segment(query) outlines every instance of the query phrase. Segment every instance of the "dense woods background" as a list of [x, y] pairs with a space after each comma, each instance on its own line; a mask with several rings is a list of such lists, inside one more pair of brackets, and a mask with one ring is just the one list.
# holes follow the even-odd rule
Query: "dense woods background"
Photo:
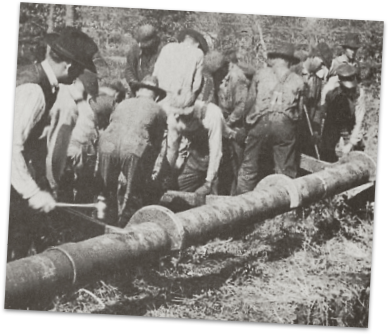
[[[333, 326], [367, 327], [369, 316], [369, 297], [373, 236], [374, 202], [353, 207], [349, 206], [341, 195], [303, 209], [299, 216], [285, 215], [259, 223], [251, 229], [242, 228], [239, 234], [227, 240], [216, 239], [203, 246], [191, 247], [177, 257], [164, 257], [157, 263], [147, 263], [131, 271], [85, 287], [70, 295], [60, 297], [52, 304], [41, 306], [40, 309], [68, 312], [117, 314], [200, 319], [246, 321]], [[123, 78], [127, 48], [140, 21], [147, 18], [156, 21], [164, 41], [173, 41], [178, 31], [184, 27], [194, 28], [203, 33], [211, 47], [226, 51], [232, 48], [239, 50], [246, 62], [258, 68], [264, 62], [266, 53], [282, 41], [292, 41], [299, 49], [307, 51], [315, 43], [325, 41], [334, 49], [336, 55], [340, 54], [343, 37], [348, 32], [358, 32], [363, 46], [358, 53], [367, 95], [367, 113], [363, 125], [366, 152], [377, 160], [377, 149], [383, 38], [383, 22], [276, 16], [265, 16], [199, 12], [21, 3], [17, 65], [24, 65], [43, 58], [45, 51], [44, 37], [47, 32], [58, 31], [66, 25], [74, 25], [92, 36], [99, 46], [100, 54], [96, 60], [101, 81]], [[51, 245], [75, 240], [80, 234], [79, 230], [69, 231], [69, 227], [50, 224]]]
[[18, 64], [23, 64], [41, 58], [44, 53], [43, 38], [47, 32], [58, 31], [66, 25], [75, 25], [93, 37], [98, 44], [103, 57], [117, 62], [126, 55], [127, 47], [139, 22], [144, 19], [151, 19], [157, 22], [158, 27], [166, 41], [173, 41], [178, 31], [184, 27], [195, 28], [204, 34], [211, 48], [226, 50], [232, 48], [238, 49], [248, 63], [257, 66], [264, 60], [266, 50], [275, 47], [280, 41], [290, 41], [296, 44], [299, 49], [308, 50], [310, 46], [322, 41], [326, 42], [335, 50], [335, 54], [340, 54], [341, 49], [340, 45], [345, 34], [350, 31], [359, 33], [363, 46], [359, 53], [359, 59], [365, 67], [372, 68], [372, 73], [375, 81], [379, 82], [381, 69], [383, 40], [383, 22], [377, 21], [347, 20], [276, 16], [263, 16], [253, 15], [161, 10], [80, 6], [21, 3], [20, 14]]

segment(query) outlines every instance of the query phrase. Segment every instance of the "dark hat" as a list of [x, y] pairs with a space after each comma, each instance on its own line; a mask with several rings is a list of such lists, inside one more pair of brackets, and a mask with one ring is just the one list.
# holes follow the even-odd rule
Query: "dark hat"
[[166, 97], [166, 91], [160, 88], [159, 87], [158, 80], [155, 76], [149, 75], [148, 75], [140, 82], [135, 82], [131, 83], [131, 88], [136, 91], [141, 88], [144, 88], [149, 89], [154, 91], [159, 98], [160, 101]]
[[216, 50], [212, 51], [211, 51], [207, 54], [206, 55], [204, 59], [204, 71], [209, 72], [207, 73], [213, 74], [219, 70], [221, 68], [227, 63], [227, 60], [225, 56], [220, 52]]
[[71, 27], [65, 27], [60, 34], [55, 33], [51, 34], [47, 34], [46, 41], [53, 51], [75, 62], [83, 67], [88, 69], [94, 73], [96, 73], [96, 68], [93, 62], [93, 57], [98, 51], [98, 47], [90, 37], [81, 31], [75, 28]]
[[348, 33], [345, 37], [344, 42], [342, 45], [342, 47], [346, 48], [357, 49], [361, 47], [361, 46], [358, 34], [354, 33]]
[[87, 69], [85, 69], [82, 74], [79, 75], [78, 78], [82, 83], [85, 89], [85, 90], [90, 96], [95, 97], [97, 96], [99, 92], [98, 77], [96, 73], [94, 73]]
[[333, 53], [329, 46], [326, 43], [322, 42], [312, 49], [309, 55], [311, 57], [318, 57], [322, 59], [324, 63], [324, 65], [328, 68], [330, 68], [332, 61], [333, 57]]
[[268, 58], [278, 58], [276, 57], [284, 58], [290, 60], [293, 65], [297, 64], [301, 61], [300, 60], [299, 58], [295, 56], [295, 48], [293, 44], [289, 43], [285, 43], [273, 51], [267, 53]]
[[137, 30], [136, 34], [135, 35], [136, 40], [141, 44], [143, 48], [147, 48], [153, 45], [155, 41], [159, 39], [156, 27], [155, 26], [152, 22], [146, 22], [142, 23]]
[[191, 36], [193, 38], [199, 43], [199, 47], [204, 53], [205, 55], [209, 50], [208, 44], [207, 42], [203, 35], [197, 31], [192, 29], [187, 28], [182, 30], [181, 30], [179, 34], [178, 35], [178, 42], [182, 42], [187, 35]]
[[345, 63], [346, 64], [341, 64], [337, 69], [336, 71], [339, 79], [340, 84], [345, 87], [350, 89], [355, 87], [357, 86], [357, 82], [356, 78], [357, 70], [355, 67]]

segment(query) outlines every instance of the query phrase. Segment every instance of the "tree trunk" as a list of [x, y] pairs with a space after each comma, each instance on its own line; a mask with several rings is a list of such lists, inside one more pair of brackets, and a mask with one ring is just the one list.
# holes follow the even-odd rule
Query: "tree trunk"
[[66, 16], [65, 20], [66, 26], [74, 26], [75, 10], [75, 6], [73, 5], [66, 5]]
[[48, 28], [47, 29], [47, 33], [52, 33], [54, 30], [54, 14], [55, 4], [50, 4], [49, 7], [49, 13], [47, 19], [47, 24]]

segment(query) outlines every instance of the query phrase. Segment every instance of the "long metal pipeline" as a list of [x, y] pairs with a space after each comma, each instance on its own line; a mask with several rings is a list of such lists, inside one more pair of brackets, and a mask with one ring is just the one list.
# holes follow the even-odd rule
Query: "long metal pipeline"
[[337, 194], [374, 180], [377, 165], [365, 153], [350, 153], [346, 161], [316, 173], [293, 180], [283, 175], [272, 175], [262, 180], [254, 191], [238, 196], [212, 201], [210, 205], [205, 205], [176, 214], [166, 208], [159, 206], [144, 207], [135, 214], [125, 229], [126, 233], [102, 235], [82, 242], [64, 244], [34, 256], [8, 263], [6, 273], [5, 309], [27, 309], [39, 301], [51, 298], [56, 295], [100, 279], [110, 273], [135, 266], [143, 262], [146, 258], [167, 253], [172, 250], [182, 249], [190, 245], [206, 242], [221, 233], [225, 234], [245, 223], [256, 222], [270, 218], [298, 207], [308, 205], [323, 198]]

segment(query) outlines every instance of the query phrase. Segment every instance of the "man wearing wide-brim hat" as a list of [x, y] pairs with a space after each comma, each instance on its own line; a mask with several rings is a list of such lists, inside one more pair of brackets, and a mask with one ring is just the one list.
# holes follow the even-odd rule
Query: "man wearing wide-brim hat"
[[[86, 69], [97, 72], [93, 62], [93, 56], [98, 50], [97, 46], [91, 38], [84, 33], [74, 28], [66, 27], [61, 33], [47, 35], [47, 42], [50, 47], [44, 61], [40, 63], [18, 69], [17, 82], [15, 97], [15, 114], [12, 159], [11, 190], [10, 221], [10, 231], [8, 259], [15, 259], [25, 256], [31, 244], [31, 237], [35, 229], [31, 221], [35, 212], [49, 212], [55, 208], [55, 202], [46, 178], [47, 134], [46, 127], [51, 121], [49, 112], [57, 97], [59, 83], [70, 84]], [[30, 231], [22, 233], [17, 229], [31, 227]], [[22, 235], [26, 237], [18, 240], [10, 235]]]
[[[134, 212], [144, 205], [151, 204], [155, 192], [151, 178], [154, 165], [161, 146], [166, 125], [166, 114], [157, 102], [161, 100], [166, 96], [166, 92], [158, 86], [158, 79], [152, 76], [146, 76], [141, 82], [133, 83], [133, 87], [136, 92], [136, 97], [125, 100], [118, 104], [111, 118], [111, 122], [100, 138], [99, 147], [99, 171], [103, 184], [102, 194], [108, 199], [109, 214], [107, 219], [111, 219], [110, 223], [116, 223], [122, 227], [126, 224]], [[117, 196], [118, 178], [121, 172], [125, 175], [127, 187], [121, 209], [117, 209]]]
[[360, 65], [356, 58], [357, 50], [362, 46], [359, 39], [359, 35], [355, 33], [348, 33], [345, 37], [343, 42], [341, 45], [343, 49], [343, 54], [335, 58], [332, 63], [330, 69], [329, 76], [335, 76], [338, 67], [342, 64], [348, 64], [354, 67], [359, 71]]
[[246, 140], [243, 161], [239, 171], [237, 189], [238, 194], [252, 191], [260, 180], [269, 174], [277, 173], [286, 175], [290, 177], [296, 177], [298, 164], [298, 155], [296, 141], [297, 126], [302, 113], [302, 96], [304, 84], [302, 78], [294, 72], [290, 71], [290, 66], [296, 64], [301, 60], [294, 56], [295, 49], [292, 44], [286, 43], [268, 53], [269, 67], [258, 70], [253, 79], [248, 96], [246, 123], [249, 128], [248, 136]]
[[167, 93], [167, 97], [163, 104], [169, 104], [175, 107], [184, 108], [193, 104], [198, 94], [201, 87], [203, 76], [202, 74], [204, 54], [208, 51], [207, 43], [202, 34], [192, 29], [183, 29], [178, 36], [179, 43], [170, 43], [164, 46], [156, 62], [153, 74], [158, 78], [160, 87], [164, 89]]
[[131, 89], [132, 96], [135, 96], [135, 89], [132, 85], [133, 83], [140, 82], [145, 76], [153, 73], [155, 63], [160, 52], [164, 44], [159, 35], [156, 22], [149, 20], [145, 20], [140, 23], [135, 33], [135, 37], [136, 41], [134, 41], [129, 45], [129, 49], [127, 55], [127, 60], [124, 74], [125, 78]]
[[320, 109], [318, 118], [314, 120], [321, 127], [324, 118], [324, 127], [322, 131], [321, 146], [321, 158], [326, 161], [333, 162], [337, 161], [340, 156], [348, 154], [350, 151], [362, 149], [363, 145], [362, 131], [362, 123], [366, 112], [365, 99], [365, 91], [357, 84], [357, 72], [356, 68], [348, 64], [342, 64], [337, 69], [338, 80], [336, 86], [327, 93], [323, 104]]

